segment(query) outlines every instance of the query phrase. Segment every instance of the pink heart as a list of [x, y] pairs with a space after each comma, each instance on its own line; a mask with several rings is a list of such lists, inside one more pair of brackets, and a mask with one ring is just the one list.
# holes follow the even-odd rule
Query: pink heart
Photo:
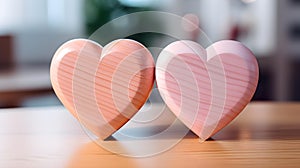
[[197, 43], [190, 41], [177, 41], [167, 46], [161, 53], [157, 61], [156, 70], [156, 78], [159, 91], [165, 102], [174, 114], [189, 128], [203, 140], [212, 136], [232, 121], [245, 107], [250, 101], [256, 89], [258, 81], [258, 64], [252, 52], [240, 43], [235, 41], [221, 41], [216, 43], [205, 49]]
[[51, 77], [51, 81], [56, 94], [66, 108], [87, 128], [100, 138], [105, 139], [125, 124], [145, 103], [152, 89], [154, 80], [154, 62], [151, 53], [142, 45], [136, 41], [125, 39], [117, 40], [110, 43], [103, 48], [98, 44], [90, 40], [76, 39], [68, 42], [64, 44], [58, 49], [53, 58], [50, 69]]

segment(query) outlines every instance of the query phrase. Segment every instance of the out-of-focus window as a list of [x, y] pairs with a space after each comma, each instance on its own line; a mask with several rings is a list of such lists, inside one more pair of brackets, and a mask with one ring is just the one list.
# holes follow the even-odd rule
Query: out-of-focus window
[[82, 0], [0, 0], [0, 31], [17, 31], [27, 29], [33, 29], [50, 28], [75, 32], [82, 31], [83, 27], [82, 22], [83, 14], [81, 9], [82, 7]]

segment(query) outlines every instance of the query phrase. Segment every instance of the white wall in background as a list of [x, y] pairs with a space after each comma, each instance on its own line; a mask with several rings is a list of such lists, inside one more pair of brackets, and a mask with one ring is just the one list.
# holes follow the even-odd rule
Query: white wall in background
[[274, 51], [276, 47], [277, 36], [277, 1], [280, 1], [278, 0], [257, 0], [251, 4], [250, 11], [253, 21], [254, 25], [253, 26], [253, 33], [248, 38], [252, 40], [247, 41], [248, 45], [259, 55], [263, 55], [261, 56], [272, 54]]
[[230, 28], [230, 5], [229, 0], [201, 0], [200, 2], [199, 11], [200, 25], [202, 28], [213, 42], [217, 41], [221, 39], [227, 38], [227, 34]]
[[[167, 11], [178, 14], [183, 16], [186, 13], [194, 13], [198, 15], [200, 20], [200, 26], [208, 36], [211, 41], [214, 42], [223, 39], [227, 39], [229, 38], [228, 34], [232, 25], [237, 17], [243, 18], [242, 21], [249, 25], [251, 30], [249, 36], [241, 41], [244, 43], [254, 51], [258, 55], [269, 55], [273, 51], [276, 46], [276, 27], [277, 7], [276, 5], [278, 0], [254, 0], [247, 6], [247, 12], [244, 7], [239, 11], [234, 13], [232, 3], [234, 1], [240, 1], [238, 0], [169, 0], [165, 0], [168, 2], [164, 7]], [[237, 15], [232, 17], [232, 13], [233, 14]]]
[[15, 35], [15, 50], [16, 62], [21, 64], [24, 63], [46, 63], [50, 62], [52, 55], [61, 43], [71, 38], [83, 36], [84, 29], [83, 10], [83, 0], [0, 0], [0, 34], [9, 33]]
[[165, 0], [168, 2], [165, 6], [164, 9], [169, 12], [174, 13], [178, 15], [183, 16], [188, 13], [192, 13], [198, 15], [199, 17], [200, 22], [200, 26], [205, 33], [207, 34], [208, 38], [212, 41], [216, 41], [224, 37], [229, 25], [228, 23], [229, 15], [229, 0]]
[[[276, 46], [276, 33], [277, 5], [276, 7], [277, 1], [275, 0], [254, 0], [249, 3], [247, 8], [243, 8], [237, 13], [231, 12], [234, 10], [231, 1], [235, 0], [201, 0], [200, 12], [199, 16], [202, 22], [202, 26], [205, 31], [212, 40], [214, 41], [228, 38], [228, 33], [230, 29], [230, 25], [235, 22], [235, 18], [240, 17], [245, 24], [249, 26], [250, 31], [247, 37], [242, 39], [242, 42], [246, 44], [249, 47], [259, 56], [269, 55], [273, 51]], [[239, 15], [232, 17], [232, 13], [233, 14]]]

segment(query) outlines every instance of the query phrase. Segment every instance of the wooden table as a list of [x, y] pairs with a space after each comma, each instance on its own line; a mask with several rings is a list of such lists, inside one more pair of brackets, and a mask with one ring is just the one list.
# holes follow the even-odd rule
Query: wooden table
[[[5, 109], [0, 110], [0, 168], [19, 167], [40, 168], [49, 167], [53, 168], [66, 167], [70, 168], [75, 167], [81, 168], [88, 167], [273, 167], [300, 167], [300, 103], [263, 103], [257, 102], [249, 105], [245, 110], [233, 123], [222, 130], [210, 140], [201, 144], [194, 134], [190, 133], [171, 149], [165, 152], [150, 157], [136, 158], [121, 156], [110, 152], [104, 149], [92, 141], [83, 130], [78, 122], [62, 107], [25, 108]], [[117, 146], [123, 142], [111, 140], [106, 142]]]

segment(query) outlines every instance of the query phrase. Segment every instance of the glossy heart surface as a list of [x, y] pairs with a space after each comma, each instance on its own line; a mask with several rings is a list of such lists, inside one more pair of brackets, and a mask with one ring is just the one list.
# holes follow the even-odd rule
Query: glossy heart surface
[[259, 73], [256, 59], [252, 52], [246, 47], [240, 43], [235, 41], [221, 41], [213, 44], [206, 49], [199, 44], [194, 42], [185, 40], [172, 43], [165, 48], [161, 53], [158, 58], [156, 66], [156, 79], [158, 88], [161, 95], [165, 102], [171, 110], [181, 121], [204, 141], [216, 133], [231, 122], [245, 107], [250, 101], [257, 87]]
[[90, 40], [80, 39], [76, 39], [65, 43], [56, 52], [52, 60], [50, 71], [52, 85], [56, 94], [65, 107], [78, 119], [83, 126], [100, 138], [104, 139], [110, 136], [127, 122], [145, 103], [152, 89], [154, 81], [154, 62], [151, 53], [142, 45], [135, 41], [127, 39], [116, 40], [103, 47], [96, 43]]

